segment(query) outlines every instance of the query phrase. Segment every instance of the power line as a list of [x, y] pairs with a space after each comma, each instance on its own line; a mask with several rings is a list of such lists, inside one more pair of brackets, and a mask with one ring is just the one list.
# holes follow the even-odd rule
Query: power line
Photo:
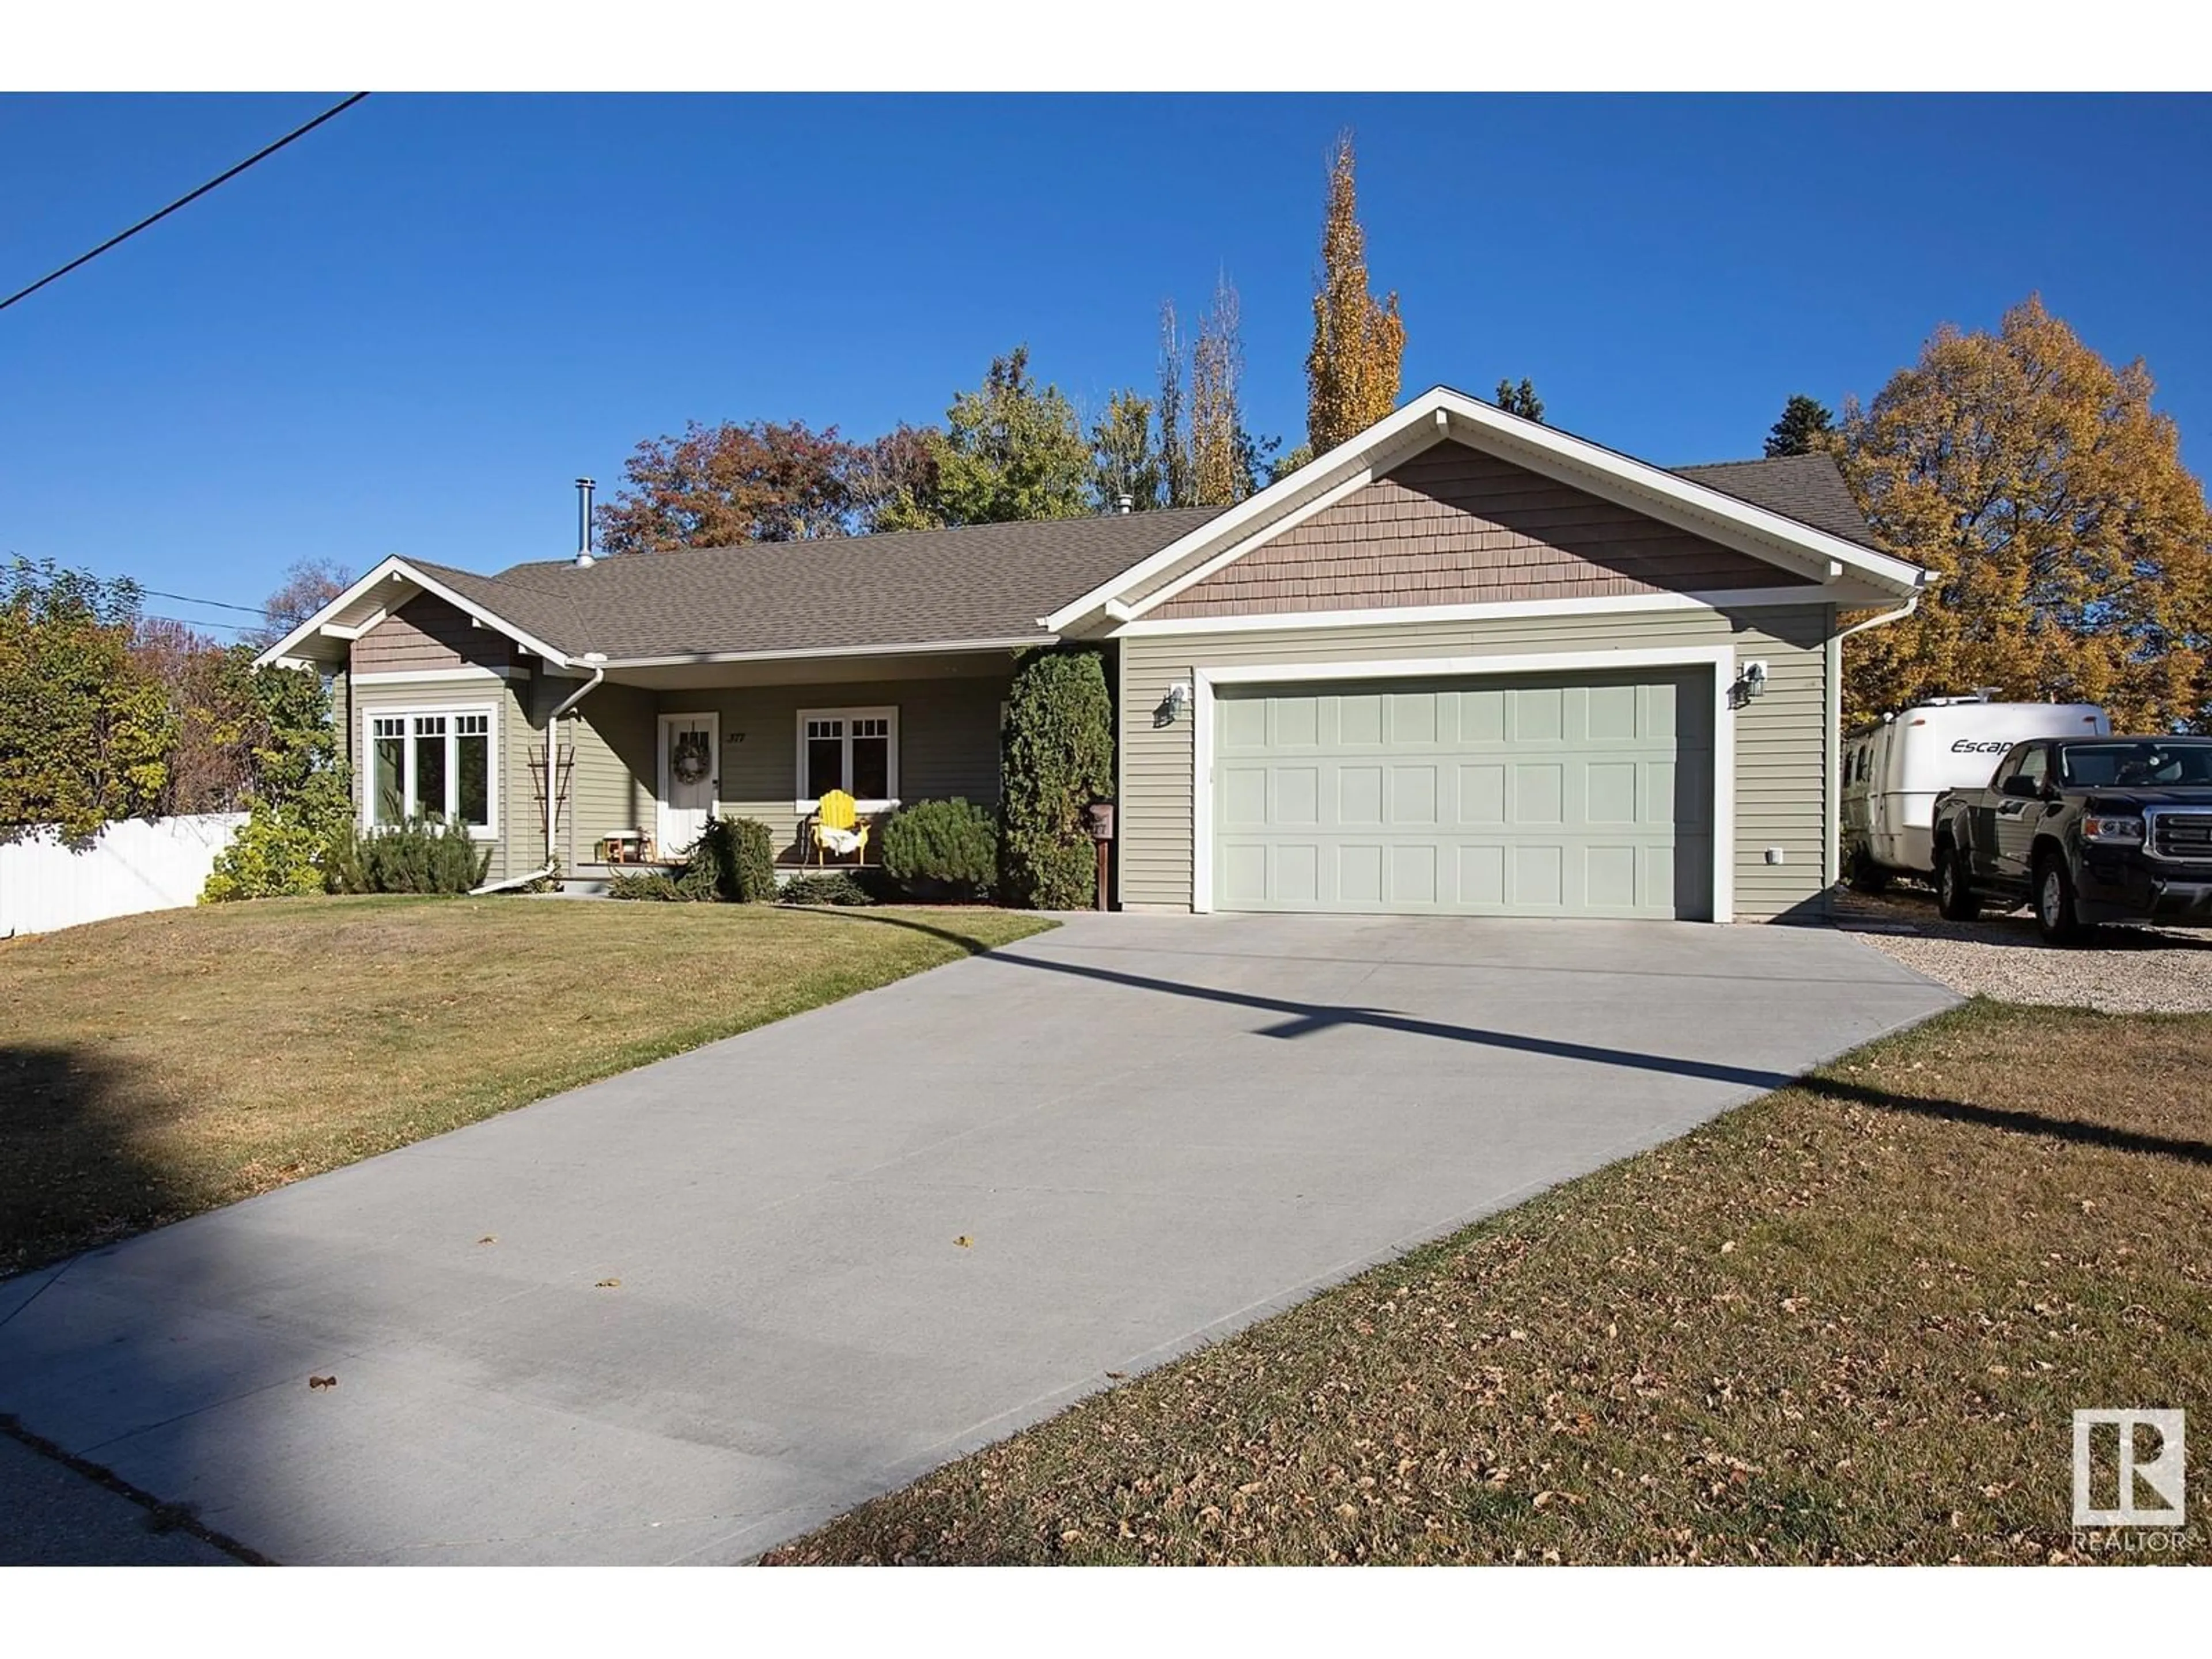
[[370, 95], [364, 91], [350, 96], [221, 174], [32, 284], [0, 301], [0, 310], [4, 310], [88, 263], [261, 161]]
[[251, 625], [206, 621], [174, 617], [159, 613], [142, 612], [142, 620], [173, 623], [189, 629], [216, 629], [241, 633], [257, 632]]
[[242, 605], [228, 602], [215, 601], [141, 586], [139, 591], [147, 596], [162, 598], [195, 605], [235, 611], [265, 617], [270, 614], [264, 607]]

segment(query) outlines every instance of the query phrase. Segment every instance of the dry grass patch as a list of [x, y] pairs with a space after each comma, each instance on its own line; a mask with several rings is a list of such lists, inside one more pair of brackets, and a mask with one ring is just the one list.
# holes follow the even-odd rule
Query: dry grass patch
[[981, 909], [817, 911], [762, 907], [600, 904], [499, 898], [289, 900], [160, 913], [0, 944], [0, 1002], [9, 1022], [0, 1042], [0, 1273], [243, 1198], [1026, 935], [1050, 924], [1035, 916]]
[[[781, 1562], [2040, 1562], [2087, 1554], [2070, 1533], [2070, 1415], [2077, 1406], [2184, 1406], [2212, 1419], [2212, 1103], [2202, 1073], [2212, 1016], [2121, 1018], [1981, 1003], [1867, 1049], [1807, 1083], [1765, 1097], [1681, 1141], [1590, 1176], [1109, 1393], [860, 1510], [769, 1558]], [[2200, 1497], [2185, 1559], [2212, 1559]]]

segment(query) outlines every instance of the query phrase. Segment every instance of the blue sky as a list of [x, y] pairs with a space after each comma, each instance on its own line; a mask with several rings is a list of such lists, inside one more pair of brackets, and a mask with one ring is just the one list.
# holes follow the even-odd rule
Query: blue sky
[[[378, 97], [0, 318], [0, 549], [213, 599], [258, 603], [295, 558], [325, 555], [358, 569], [393, 551], [484, 568], [574, 550], [574, 476], [614, 486], [632, 444], [692, 419], [800, 418], [858, 435], [935, 417], [996, 352], [1026, 340], [1036, 372], [1094, 406], [1116, 385], [1152, 383], [1160, 300], [1195, 318], [1220, 267], [1242, 290], [1251, 423], [1297, 442], [1325, 150], [1340, 125], [1356, 128], [1372, 278], [1401, 293], [1408, 327], [1405, 389], [1532, 376], [1555, 423], [1665, 464], [1752, 455], [1789, 392], [1870, 397], [1942, 319], [1982, 326], [2033, 289], [2107, 357], [2145, 356], [2195, 458], [2212, 418], [2212, 216], [2197, 185], [2212, 162], [2212, 100], [1234, 96], [1099, 98]], [[0, 98], [0, 291], [40, 276], [335, 100], [334, 96]]]

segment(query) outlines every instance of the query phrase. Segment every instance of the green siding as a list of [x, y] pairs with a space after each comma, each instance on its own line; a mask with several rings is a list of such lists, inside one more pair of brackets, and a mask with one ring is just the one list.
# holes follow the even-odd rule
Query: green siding
[[[1741, 920], [1766, 919], [1819, 908], [1825, 892], [1823, 805], [1828, 744], [1826, 641], [1834, 623], [1830, 606], [1809, 605], [1735, 611], [1702, 610], [1540, 618], [1396, 623], [1367, 627], [1297, 628], [1122, 637], [1121, 892], [1128, 905], [1186, 908], [1192, 897], [1192, 717], [1156, 727], [1152, 715], [1171, 684], [1202, 667], [1534, 653], [1600, 649], [1733, 645], [1739, 661], [1766, 659], [1771, 677], [1764, 696], [1732, 714], [1735, 737], [1735, 915]], [[1769, 847], [1784, 849], [1782, 866], [1764, 862]]]
[[565, 724], [562, 740], [574, 757], [560, 837], [567, 868], [598, 861], [598, 842], [613, 832], [642, 829], [649, 834], [654, 828], [657, 760], [656, 698], [654, 693], [629, 685], [603, 684], [585, 697]]
[[[905, 802], [961, 796], [988, 805], [997, 803], [1000, 782], [1000, 712], [1011, 684], [1012, 665], [990, 675], [896, 682], [768, 686], [660, 692], [657, 700], [660, 713], [714, 713], [719, 717], [721, 744], [718, 811], [723, 815], [756, 818], [768, 824], [780, 855], [798, 855], [799, 828], [797, 723], [800, 709], [892, 707], [898, 710], [899, 795]], [[658, 777], [658, 720], [643, 750], [647, 812]]]

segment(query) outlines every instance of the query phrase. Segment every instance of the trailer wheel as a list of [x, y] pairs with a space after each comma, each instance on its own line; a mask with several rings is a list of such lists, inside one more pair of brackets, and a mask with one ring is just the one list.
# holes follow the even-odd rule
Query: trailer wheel
[[1869, 895], [1881, 895], [1889, 889], [1892, 880], [1890, 872], [1875, 861], [1864, 845], [1853, 848], [1847, 867], [1847, 882], [1853, 890]]

